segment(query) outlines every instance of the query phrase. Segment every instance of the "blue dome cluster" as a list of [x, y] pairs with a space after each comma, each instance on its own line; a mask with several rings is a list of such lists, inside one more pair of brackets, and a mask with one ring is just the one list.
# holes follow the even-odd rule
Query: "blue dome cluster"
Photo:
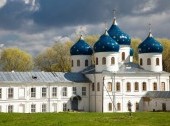
[[163, 46], [157, 41], [153, 38], [151, 33], [149, 33], [149, 35], [138, 47], [138, 52], [141, 53], [162, 53], [163, 51]]
[[134, 52], [134, 51], [131, 47], [130, 49], [130, 56], [133, 56]]
[[118, 44], [123, 45], [130, 45], [131, 43], [131, 39], [129, 35], [125, 33], [117, 26], [116, 19], [114, 19], [114, 21], [112, 25], [108, 31], [109, 34]]
[[118, 52], [119, 50], [119, 46], [117, 42], [111, 38], [107, 32], [107, 30], [102, 36], [101, 35], [99, 39], [94, 45], [94, 51], [97, 52]]
[[91, 46], [88, 45], [82, 38], [81, 36], [80, 39], [71, 47], [70, 52], [71, 55], [92, 55], [93, 51], [91, 47]]

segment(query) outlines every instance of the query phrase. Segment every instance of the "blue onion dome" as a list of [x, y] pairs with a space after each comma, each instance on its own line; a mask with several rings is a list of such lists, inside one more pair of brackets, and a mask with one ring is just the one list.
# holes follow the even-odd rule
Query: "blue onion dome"
[[118, 26], [116, 20], [116, 18], [114, 18], [113, 23], [109, 30], [108, 31], [109, 34], [118, 44], [123, 45], [130, 45], [131, 44], [131, 40], [130, 36], [122, 31]]
[[91, 46], [86, 43], [82, 37], [82, 34], [80, 38], [80, 39], [71, 47], [70, 52], [71, 55], [92, 55], [93, 51]]
[[163, 47], [158, 41], [154, 39], [150, 31], [149, 34], [147, 38], [138, 46], [138, 52], [141, 53], [162, 53], [163, 51]]
[[118, 52], [119, 50], [119, 44], [114, 40], [110, 37], [107, 31], [107, 29], [104, 34], [100, 36], [99, 40], [94, 44], [94, 52]]
[[134, 52], [134, 51], [131, 47], [130, 49], [130, 56], [133, 56]]

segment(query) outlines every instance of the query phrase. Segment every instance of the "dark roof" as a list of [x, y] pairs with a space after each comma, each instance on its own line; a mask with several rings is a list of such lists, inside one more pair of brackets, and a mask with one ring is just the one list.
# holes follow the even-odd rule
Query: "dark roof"
[[145, 96], [145, 97], [154, 98], [170, 98], [170, 91], [148, 91]]
[[82, 83], [86, 83], [91, 82], [81, 73], [75, 73], [67, 72], [69, 73], [59, 72], [0, 72], [0, 82], [18, 83], [26, 82], [35, 83], [48, 82], [46, 83], [50, 82], [52, 83], [59, 82], [73, 82]]

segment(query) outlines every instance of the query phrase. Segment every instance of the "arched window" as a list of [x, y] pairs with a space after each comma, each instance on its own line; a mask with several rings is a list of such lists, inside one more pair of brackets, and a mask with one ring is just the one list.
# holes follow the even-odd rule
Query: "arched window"
[[145, 91], [147, 90], [146, 82], [143, 82], [142, 85], [142, 90]]
[[80, 64], [80, 60], [77, 60], [77, 65], [79, 68]]
[[105, 65], [106, 63], [106, 58], [104, 56], [102, 59], [102, 65]]
[[112, 103], [108, 103], [108, 110], [111, 111], [112, 111]]
[[117, 103], [117, 111], [120, 111], [121, 109], [121, 104], [119, 103]]
[[95, 85], [96, 84], [92, 83], [92, 91], [96, 90], [95, 89]]
[[97, 86], [97, 91], [100, 91], [100, 83], [98, 81]]
[[130, 92], [131, 90], [131, 86], [130, 82], [127, 82], [127, 92]]
[[159, 65], [159, 58], [156, 58], [156, 65]]
[[98, 65], [98, 57], [96, 57], [96, 65]]
[[126, 60], [125, 59], [125, 52], [122, 52], [122, 61]]
[[136, 102], [136, 111], [140, 110], [139, 109], [139, 104], [140, 103]]
[[151, 65], [151, 59], [149, 58], [147, 58], [147, 65]]
[[141, 57], [140, 59], [140, 65], [142, 66], [143, 65], [143, 61]]
[[110, 82], [108, 82], [107, 86], [107, 90], [110, 91], [112, 91], [112, 83]]
[[120, 82], [117, 82], [116, 85], [116, 91], [120, 91]]
[[139, 83], [137, 82], [135, 82], [135, 88], [134, 86], [135, 91], [139, 91]]
[[85, 66], [88, 66], [88, 60], [85, 60]]
[[74, 64], [73, 60], [72, 59], [71, 65], [73, 68]]
[[155, 81], [153, 84], [153, 90], [156, 91], [157, 89], [157, 83]]
[[115, 58], [113, 56], [111, 59], [111, 65], [114, 65], [115, 63]]

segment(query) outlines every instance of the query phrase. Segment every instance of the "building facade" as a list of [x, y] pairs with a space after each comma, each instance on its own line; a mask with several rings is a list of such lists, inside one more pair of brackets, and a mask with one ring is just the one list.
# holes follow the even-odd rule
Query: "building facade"
[[[163, 46], [157, 41], [156, 41], [150, 32], [146, 39], [139, 45], [138, 50], [139, 63], [133, 63], [133, 50], [130, 45], [131, 44], [131, 40], [130, 36], [123, 32], [116, 23], [116, 18], [114, 18], [113, 23], [109, 30], [105, 30], [104, 34], [100, 36], [99, 40], [91, 47], [85, 42], [82, 36], [79, 39], [70, 49], [71, 59], [71, 72], [66, 73], [58, 72], [0, 72], [0, 112], [18, 112], [23, 113], [46, 112], [59, 112], [77, 110], [75, 111], [98, 112], [129, 112], [129, 102], [132, 112], [141, 111], [156, 111], [161, 110], [165, 111], [170, 109], [169, 103], [170, 97], [170, 86], [169, 78], [170, 74], [162, 70], [162, 58]], [[154, 92], [163, 94], [159, 97], [153, 96]]]

